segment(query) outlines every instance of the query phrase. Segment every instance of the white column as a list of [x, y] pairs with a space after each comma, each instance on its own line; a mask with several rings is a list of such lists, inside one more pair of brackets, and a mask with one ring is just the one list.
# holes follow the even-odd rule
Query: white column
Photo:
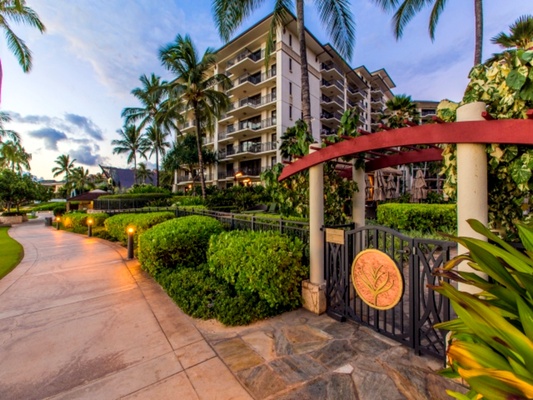
[[355, 164], [352, 168], [353, 179], [356, 183], [358, 188], [358, 192], [354, 192], [352, 200], [352, 218], [356, 228], [361, 227], [365, 225], [366, 188], [365, 173], [364, 169], [359, 168], [355, 168]]
[[[323, 164], [312, 166], [309, 170], [310, 197], [309, 200], [310, 236], [310, 283], [316, 285], [320, 285], [325, 282], [324, 275], [324, 245], [323, 232], [320, 230], [324, 223], [324, 203]], [[314, 152], [313, 146], [320, 146], [315, 143], [310, 146], [310, 153]]]
[[[467, 143], [457, 145], [457, 204], [458, 236], [465, 236], [477, 238], [486, 241], [486, 238], [473, 230], [466, 221], [469, 219], [477, 219], [486, 226], [488, 223], [488, 187], [486, 146], [483, 144], [475, 144]], [[474, 121], [481, 121], [485, 119], [480, 114], [487, 109], [484, 102], [476, 102], [464, 105], [457, 109], [457, 122]], [[476, 288], [459, 283], [459, 289], [465, 291], [471, 291]], [[466, 263], [462, 263], [459, 267], [460, 270], [473, 271]], [[459, 244], [458, 250], [458, 254], [464, 254], [468, 250]]]

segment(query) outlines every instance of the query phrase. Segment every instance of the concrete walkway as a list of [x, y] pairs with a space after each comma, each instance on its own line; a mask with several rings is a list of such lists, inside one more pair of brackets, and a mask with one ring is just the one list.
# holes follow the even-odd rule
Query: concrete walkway
[[195, 399], [369, 399], [446, 399], [445, 388], [461, 389], [458, 385], [439, 377], [433, 372], [442, 366], [433, 359], [417, 357], [409, 350], [366, 329], [352, 324], [336, 322], [325, 315], [319, 316], [300, 310], [245, 327], [227, 328], [213, 321], [196, 321], [183, 314], [155, 282], [140, 269], [137, 260], [126, 261], [126, 249], [110, 242], [45, 227], [41, 218], [12, 228], [9, 234], [24, 246], [25, 255], [22, 263], [0, 282], [0, 399], [178, 399], [182, 400]]

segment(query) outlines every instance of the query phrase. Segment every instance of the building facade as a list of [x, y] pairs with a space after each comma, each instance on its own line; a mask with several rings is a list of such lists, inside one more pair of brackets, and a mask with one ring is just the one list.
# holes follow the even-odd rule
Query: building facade
[[[279, 138], [302, 117], [300, 55], [295, 18], [288, 13], [289, 17], [284, 25], [277, 29], [274, 49], [270, 54], [266, 54], [266, 45], [271, 19], [271, 15], [256, 24], [217, 51], [217, 63], [213, 73], [224, 73], [231, 79], [233, 86], [227, 93], [231, 101], [230, 109], [216, 123], [213, 131], [204, 137], [204, 146], [218, 154], [218, 162], [205, 168], [206, 184], [225, 188], [237, 184], [251, 184], [259, 182], [261, 172], [282, 161], [279, 152]], [[373, 72], [368, 71], [364, 66], [353, 68], [328, 44], [322, 45], [308, 30], [306, 36], [311, 101], [312, 133], [317, 141], [326, 136], [336, 134], [342, 114], [346, 109], [357, 109], [360, 117], [360, 128], [368, 132], [376, 131], [385, 107], [385, 102], [393, 96], [391, 89], [396, 86], [384, 69]], [[175, 176], [175, 183], [181, 191], [199, 182], [199, 178], [181, 171]], [[185, 123], [180, 126], [181, 134], [194, 132], [196, 123], [190, 109], [184, 112]]]

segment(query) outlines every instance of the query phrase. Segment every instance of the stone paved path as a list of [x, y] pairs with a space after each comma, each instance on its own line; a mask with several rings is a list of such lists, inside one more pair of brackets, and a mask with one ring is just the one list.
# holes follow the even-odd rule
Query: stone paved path
[[127, 261], [125, 249], [109, 242], [44, 227], [42, 219], [14, 227], [9, 233], [25, 247], [24, 261], [0, 283], [0, 399], [184, 399], [337, 399], [446, 399], [445, 388], [462, 389], [455, 383], [445, 380], [433, 372], [442, 365], [431, 358], [415, 356], [412, 351], [365, 328], [299, 310], [245, 327], [233, 328], [224, 327], [214, 321], [198, 321], [185, 316], [155, 282], [141, 270], [136, 260]]

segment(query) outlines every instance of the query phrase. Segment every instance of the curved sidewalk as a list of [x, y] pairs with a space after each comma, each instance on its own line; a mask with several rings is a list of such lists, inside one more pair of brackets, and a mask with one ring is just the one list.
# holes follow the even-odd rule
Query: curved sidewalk
[[0, 281], [0, 399], [114, 399], [118, 398], [161, 399], [252, 399], [250, 395], [240, 384], [193, 324], [156, 284], [139, 269], [138, 262], [126, 260], [126, 249], [105, 241], [44, 227], [43, 218], [10, 228], [9, 234], [24, 246], [24, 259], [18, 267]]

